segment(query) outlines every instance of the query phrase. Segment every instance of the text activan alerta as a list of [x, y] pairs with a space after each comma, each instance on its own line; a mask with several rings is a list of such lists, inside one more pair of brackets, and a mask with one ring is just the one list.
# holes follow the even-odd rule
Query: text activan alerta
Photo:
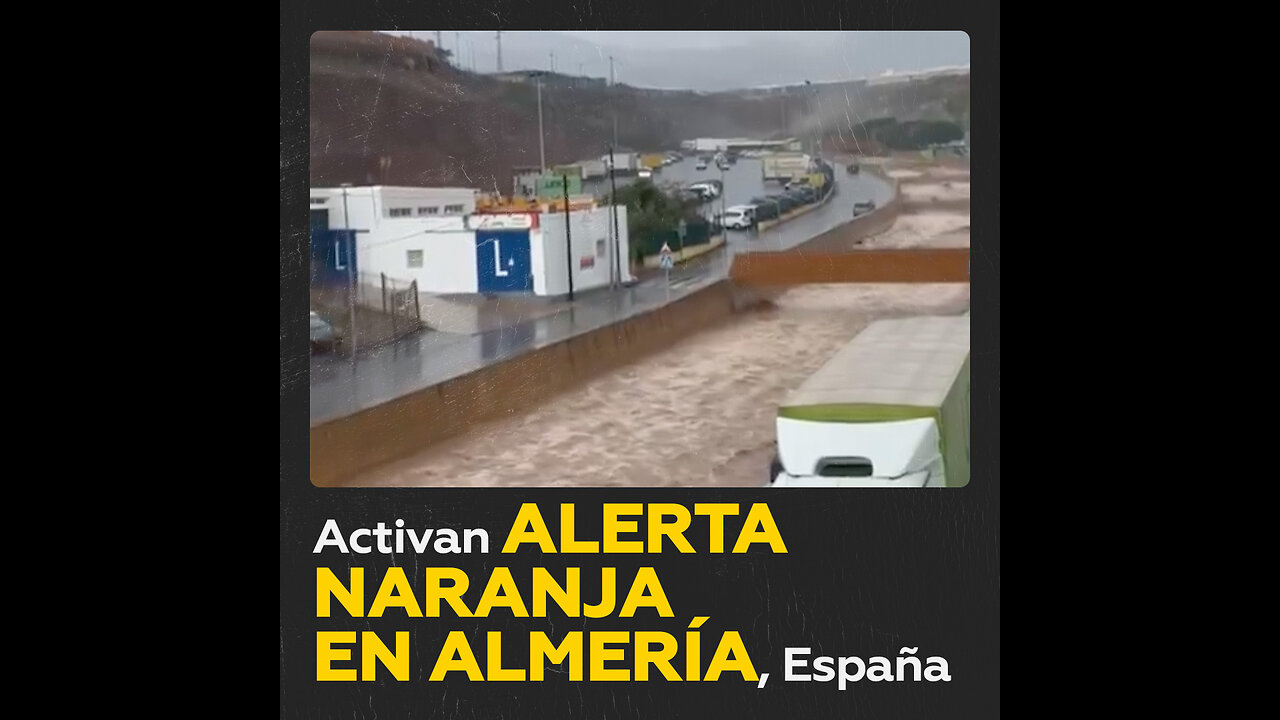
[[[751, 505], [740, 527], [731, 537], [725, 521], [740, 515], [740, 506], [735, 503], [696, 503], [692, 510], [679, 503], [603, 503], [602, 508], [602, 533], [599, 539], [585, 537], [575, 520], [575, 506], [571, 502], [559, 506], [559, 538], [554, 538], [539, 506], [532, 502], [521, 506], [501, 551], [505, 554], [515, 553], [528, 544], [547, 554], [656, 554], [672, 549], [683, 554], [706, 552], [743, 554], [756, 545], [767, 545], [772, 552], [783, 554], [788, 552], [767, 504], [761, 503]], [[381, 521], [373, 528], [357, 528], [344, 535], [336, 520], [330, 519], [326, 523], [313, 549], [313, 555], [332, 548], [343, 555], [378, 553], [384, 554], [425, 553], [430, 549], [439, 554], [489, 553], [489, 535], [484, 529], [465, 529], [460, 533], [450, 528], [417, 530], [405, 526], [403, 519], [395, 519], [393, 528]], [[706, 535], [689, 532], [695, 517], [707, 517]], [[732, 538], [731, 547], [725, 541]]]

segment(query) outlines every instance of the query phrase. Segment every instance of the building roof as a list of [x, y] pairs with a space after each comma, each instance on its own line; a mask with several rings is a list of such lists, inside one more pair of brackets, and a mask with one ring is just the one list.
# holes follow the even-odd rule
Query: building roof
[[[345, 188], [350, 193], [358, 193], [362, 194], [370, 192], [397, 191], [421, 192], [434, 191], [449, 191], [479, 193], [477, 189], [473, 188], [451, 187], [405, 186], [362, 185]], [[310, 192], [330, 192], [340, 194], [344, 188], [338, 187], [311, 187]]]
[[959, 317], [922, 317], [878, 321], [866, 328], [788, 396], [781, 407], [790, 408], [823, 405], [886, 405], [937, 408], [941, 406], [968, 358], [970, 349], [970, 320], [967, 315]]

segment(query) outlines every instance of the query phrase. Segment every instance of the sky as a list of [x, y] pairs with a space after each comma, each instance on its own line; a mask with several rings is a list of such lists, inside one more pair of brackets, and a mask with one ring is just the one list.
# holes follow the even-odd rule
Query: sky
[[[892, 71], [900, 73], [949, 66], [967, 66], [970, 62], [969, 38], [964, 32], [954, 31], [506, 31], [502, 33], [503, 71], [538, 69], [608, 78], [613, 55], [616, 81], [641, 87], [714, 91], [796, 83], [845, 81]], [[497, 71], [496, 32], [464, 31], [440, 31], [443, 48], [453, 51], [460, 43], [462, 65], [483, 72]], [[391, 31], [433, 41], [436, 31]]]

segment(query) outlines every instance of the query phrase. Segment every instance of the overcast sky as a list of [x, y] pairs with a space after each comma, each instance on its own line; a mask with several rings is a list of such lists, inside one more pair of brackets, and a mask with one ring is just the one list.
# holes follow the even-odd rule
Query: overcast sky
[[[506, 31], [502, 33], [503, 70], [551, 69], [553, 52], [556, 72], [608, 78], [611, 54], [617, 81], [643, 87], [676, 88], [710, 91], [795, 83], [841, 81], [893, 71], [901, 72], [970, 64], [969, 38], [964, 32], [950, 31]], [[441, 31], [442, 47], [453, 51], [460, 43], [462, 65], [483, 72], [495, 72], [497, 56], [495, 32]], [[434, 41], [436, 31], [394, 32]]]

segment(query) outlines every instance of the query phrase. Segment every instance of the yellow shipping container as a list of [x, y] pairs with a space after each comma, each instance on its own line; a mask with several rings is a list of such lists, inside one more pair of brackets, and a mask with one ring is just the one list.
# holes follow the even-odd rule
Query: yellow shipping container
[[661, 167], [664, 159], [663, 154], [648, 154], [641, 157], [641, 166], [646, 168], [653, 169]]

